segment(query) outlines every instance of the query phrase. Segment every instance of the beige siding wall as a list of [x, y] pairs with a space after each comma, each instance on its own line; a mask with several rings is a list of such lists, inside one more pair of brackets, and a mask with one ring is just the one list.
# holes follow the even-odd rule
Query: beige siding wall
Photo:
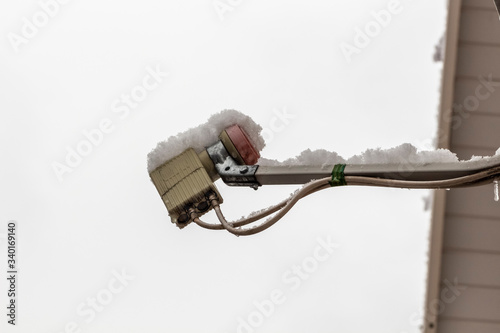
[[[467, 332], [484, 333], [500, 332], [500, 203], [493, 201], [493, 185], [488, 185], [467, 189], [458, 189], [447, 192], [442, 245], [441, 278], [441, 306], [438, 318], [437, 333], [463, 333]], [[451, 122], [451, 136], [450, 149], [463, 159], [467, 159], [474, 155], [492, 155], [500, 146], [500, 22], [492, 0], [462, 0], [454, 98], [455, 105]], [[426, 332], [433, 332], [428, 327]], [[494, 83], [484, 84], [490, 80]]]

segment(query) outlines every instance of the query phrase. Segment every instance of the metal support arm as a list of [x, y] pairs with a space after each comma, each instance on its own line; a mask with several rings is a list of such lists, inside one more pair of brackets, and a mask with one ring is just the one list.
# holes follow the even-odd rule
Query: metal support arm
[[[232, 186], [248, 186], [256, 189], [260, 185], [305, 184], [313, 180], [331, 176], [334, 165], [315, 166], [301, 165], [279, 166], [240, 165], [230, 155], [222, 142], [219, 141], [206, 149], [206, 150], [215, 167], [217, 173], [226, 184]], [[395, 180], [418, 181], [434, 181], [451, 179], [471, 175], [495, 167], [500, 167], [498, 158], [484, 161], [475, 161], [459, 163], [429, 163], [373, 164], [347, 164], [344, 170], [344, 176], [357, 176]]]
[[[500, 166], [498, 160], [480, 163], [476, 162], [454, 163], [405, 164], [356, 164], [346, 165], [344, 172], [344, 176], [360, 176], [376, 178], [416, 181], [424, 181], [443, 180], [470, 175], [496, 166]], [[315, 179], [319, 179], [330, 176], [334, 166], [259, 166], [255, 175], [256, 181], [261, 185], [296, 184], [304, 184]]]

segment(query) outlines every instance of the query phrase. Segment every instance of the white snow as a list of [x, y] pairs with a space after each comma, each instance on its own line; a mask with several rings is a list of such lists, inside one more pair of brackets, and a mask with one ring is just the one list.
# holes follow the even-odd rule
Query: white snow
[[248, 136], [255, 149], [260, 152], [265, 146], [264, 140], [261, 135], [262, 127], [254, 122], [249, 116], [235, 110], [224, 110], [211, 116], [205, 123], [178, 134], [158, 143], [156, 147], [148, 155], [148, 171], [149, 173], [170, 159], [180, 154], [188, 148], [192, 148], [198, 153], [213, 144], [217, 142], [219, 134], [226, 128], [237, 123], [242, 128]]
[[258, 162], [257, 165], [267, 166], [290, 165], [334, 165], [340, 163], [345, 163], [345, 159], [340, 156], [335, 152], [332, 152], [322, 149], [312, 151], [309, 149], [303, 151], [297, 156], [286, 160], [281, 162], [273, 159], [269, 159], [261, 157]]
[[[474, 156], [469, 160], [460, 162], [456, 154], [444, 149], [421, 151], [409, 143], [404, 143], [396, 147], [387, 149], [376, 148], [367, 150], [362, 153], [346, 159], [335, 152], [329, 151], [323, 149], [315, 150], [306, 149], [297, 156], [280, 162], [276, 160], [261, 157], [257, 164], [264, 166], [283, 165], [334, 165], [339, 163], [348, 164], [415, 164], [464, 162], [469, 163], [480, 163], [492, 159], [500, 159], [500, 148], [496, 151], [495, 155], [490, 157]], [[148, 154], [148, 172], [151, 172], [166, 161], [178, 155], [188, 148], [192, 148], [198, 153], [217, 141], [220, 133], [226, 128], [237, 123], [244, 129], [255, 148], [260, 152], [266, 145], [261, 135], [262, 127], [254, 122], [250, 117], [235, 110], [224, 110], [211, 116], [206, 123], [190, 129], [157, 144], [157, 147]]]
[[500, 200], [499, 193], [499, 180], [497, 179], [495, 179], [493, 183], [494, 185], [494, 200], [498, 202]]
[[490, 157], [474, 156], [469, 160], [465, 161], [460, 161], [456, 155], [448, 150], [444, 149], [431, 150], [427, 151], [420, 151], [414, 146], [408, 143], [404, 143], [396, 147], [387, 149], [376, 148], [374, 149], [368, 149], [364, 152], [346, 159], [339, 155], [335, 152], [331, 152], [323, 149], [311, 151], [309, 149], [302, 152], [297, 156], [281, 162], [276, 160], [261, 158], [257, 164], [262, 165], [270, 166], [277, 165], [333, 165], [338, 163], [351, 164], [416, 164], [439, 163], [451, 163], [460, 162], [475, 163], [489, 159], [498, 159], [500, 163], [500, 149], [497, 150], [495, 155]]

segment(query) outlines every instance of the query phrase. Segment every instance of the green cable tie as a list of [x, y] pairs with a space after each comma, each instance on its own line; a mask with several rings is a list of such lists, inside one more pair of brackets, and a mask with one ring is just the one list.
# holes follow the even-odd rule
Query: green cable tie
[[332, 178], [329, 182], [332, 187], [334, 186], [338, 186], [347, 185], [345, 180], [344, 171], [344, 170], [346, 166], [345, 164], [336, 164], [333, 169], [332, 172]]

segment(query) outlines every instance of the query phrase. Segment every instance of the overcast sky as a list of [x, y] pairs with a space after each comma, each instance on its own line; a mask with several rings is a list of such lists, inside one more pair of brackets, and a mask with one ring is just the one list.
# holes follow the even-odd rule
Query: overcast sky
[[[19, 265], [16, 327], [7, 324], [5, 306], [0, 327], [8, 332], [192, 332], [418, 332], [424, 302], [430, 212], [423, 210], [428, 191], [349, 187], [329, 189], [302, 199], [283, 220], [261, 234], [238, 238], [228, 232], [203, 230], [194, 224], [180, 231], [172, 223], [146, 171], [146, 155], [158, 142], [204, 122], [212, 114], [231, 107], [250, 116], [265, 129], [267, 144], [262, 153], [264, 157], [284, 160], [308, 148], [333, 150], [346, 158], [370, 148], [388, 148], [409, 142], [422, 149], [431, 149], [436, 129], [442, 63], [433, 62], [434, 48], [445, 30], [446, 4], [444, 0], [284, 1], [207, 0], [203, 1], [81, 1], [43, 0], [0, 3], [0, 88], [2, 162], [0, 176], [0, 267], [6, 275], [6, 222], [17, 220]], [[236, 218], [284, 199], [296, 186], [264, 187], [256, 191], [245, 188], [232, 188], [216, 183], [225, 201], [222, 208], [228, 218]], [[7, 304], [7, 282], [0, 280], [0, 304]], [[206, 220], [216, 221], [213, 213]]]

